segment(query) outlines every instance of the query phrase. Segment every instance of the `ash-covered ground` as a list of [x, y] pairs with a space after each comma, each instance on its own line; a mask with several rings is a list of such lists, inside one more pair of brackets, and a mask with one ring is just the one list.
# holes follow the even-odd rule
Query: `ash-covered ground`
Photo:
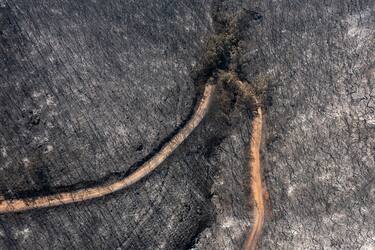
[[[222, 20], [228, 20], [243, 12], [252, 13], [240, 22], [236, 62], [238, 76], [251, 84], [268, 83], [264, 107], [266, 115], [262, 151], [263, 176], [269, 195], [265, 226], [258, 248], [266, 249], [375, 249], [375, 140], [374, 136], [375, 122], [375, 4], [372, 0], [292, 1], [283, 0], [243, 1], [116, 1], [42, 1], [0, 0], [0, 193], [4, 198], [29, 197], [92, 186], [117, 180], [136, 168], [160, 148], [189, 118], [199, 94], [194, 71], [208, 50], [207, 41], [217, 34]], [[252, 225], [252, 209], [248, 162], [251, 114], [235, 102], [235, 95], [224, 101], [220, 88], [207, 116], [189, 138], [155, 172], [132, 187], [105, 197], [81, 203], [0, 216], [0, 249], [240, 249]]]

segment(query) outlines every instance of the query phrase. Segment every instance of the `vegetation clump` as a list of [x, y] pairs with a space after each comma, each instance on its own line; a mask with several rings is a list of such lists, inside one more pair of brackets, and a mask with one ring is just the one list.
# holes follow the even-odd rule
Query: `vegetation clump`
[[[219, 12], [214, 12], [213, 16], [215, 29], [217, 34], [211, 37], [207, 42], [205, 52], [197, 66], [193, 72], [193, 78], [197, 85], [200, 91], [207, 84], [217, 84], [221, 85], [218, 89], [221, 107], [225, 113], [230, 113], [233, 109], [236, 102], [245, 100], [246, 106], [255, 106], [254, 97], [258, 100], [256, 106], [266, 99], [267, 92], [267, 88], [270, 77], [261, 73], [251, 82], [243, 81], [244, 83], [241, 88], [238, 86], [242, 74], [241, 70], [241, 66], [238, 59], [241, 54], [241, 48], [240, 43], [242, 39], [240, 30], [246, 27], [243, 23], [248, 23], [249, 19], [260, 21], [261, 17], [257, 12], [244, 10], [235, 15], [230, 15]], [[255, 109], [252, 107], [251, 110]]]

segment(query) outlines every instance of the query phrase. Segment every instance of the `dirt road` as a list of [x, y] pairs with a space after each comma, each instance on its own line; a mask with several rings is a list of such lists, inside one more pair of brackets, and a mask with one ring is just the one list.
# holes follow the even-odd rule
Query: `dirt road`
[[111, 184], [90, 188], [86, 188], [71, 192], [67, 192], [51, 195], [26, 199], [18, 199], [4, 200], [0, 201], [0, 213], [18, 212], [32, 209], [50, 207], [79, 202], [101, 197], [123, 189], [135, 183], [152, 172], [156, 168], [185, 140], [198, 125], [205, 115], [208, 109], [212, 95], [216, 86], [212, 85], [206, 85], [202, 98], [199, 103], [192, 118], [188, 122], [160, 151], [133, 173], [125, 178]]
[[260, 149], [262, 133], [263, 117], [262, 110], [259, 106], [257, 109], [257, 113], [252, 122], [252, 134], [251, 143], [249, 151], [249, 157], [250, 159], [249, 164], [251, 179], [251, 183], [252, 199], [254, 203], [254, 222], [253, 227], [244, 245], [244, 250], [251, 250], [255, 249], [258, 240], [260, 236], [264, 221], [265, 209], [265, 203], [263, 194], [264, 192], [263, 188], [261, 172], [260, 155]]
[[250, 189], [252, 193], [251, 199], [254, 206], [253, 212], [254, 220], [253, 226], [247, 238], [243, 247], [246, 250], [253, 250], [255, 249], [263, 227], [264, 222], [265, 208], [264, 192], [265, 192], [262, 181], [260, 154], [260, 149], [262, 136], [263, 116], [263, 112], [261, 106], [259, 106], [260, 102], [254, 89], [247, 84], [239, 80], [235, 74], [230, 75], [230, 81], [234, 83], [234, 85], [251, 105], [256, 107], [251, 125], [251, 137], [249, 149], [249, 162], [250, 180], [251, 184]]
[[[215, 87], [214, 85], [206, 85], [202, 98], [199, 103], [193, 116], [189, 121], [160, 151], [133, 173], [127, 177], [111, 184], [90, 188], [80, 189], [80, 190], [33, 198], [4, 200], [0, 201], [0, 213], [6, 213], [17, 212], [39, 208], [51, 207], [83, 201], [101, 197], [123, 189], [135, 183], [152, 172], [155, 169], [183, 142], [200, 123], [207, 112]], [[260, 156], [260, 149], [263, 119], [262, 114], [262, 109], [258, 107], [256, 113], [257, 113], [252, 123], [252, 138], [249, 152], [250, 160], [249, 164], [250, 170], [252, 197], [255, 206], [254, 213], [254, 225], [244, 245], [244, 249], [249, 250], [255, 249], [257, 241], [261, 233], [264, 221], [264, 216], [265, 204], [263, 194], [263, 188], [261, 175]], [[246, 85], [238, 80], [238, 84], [241, 90], [247, 94]], [[254, 95], [249, 95], [257, 102]]]

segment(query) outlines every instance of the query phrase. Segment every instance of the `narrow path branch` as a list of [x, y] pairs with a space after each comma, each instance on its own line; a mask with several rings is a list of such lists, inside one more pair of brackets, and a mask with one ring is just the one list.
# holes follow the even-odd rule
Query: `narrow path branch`
[[[252, 122], [252, 128], [251, 143], [249, 151], [249, 155], [250, 159], [249, 164], [251, 179], [251, 183], [252, 199], [255, 205], [254, 212], [254, 224], [252, 229], [244, 245], [244, 250], [253, 250], [256, 248], [257, 242], [261, 234], [264, 222], [265, 208], [265, 203], [263, 193], [264, 193], [263, 188], [261, 172], [260, 155], [260, 150], [262, 133], [263, 117], [262, 111], [261, 107], [258, 107], [256, 113], [257, 113]], [[255, 100], [257, 104], [257, 100], [255, 99]]]
[[251, 123], [251, 137], [249, 149], [249, 165], [251, 186], [250, 187], [252, 194], [251, 200], [253, 201], [255, 208], [253, 209], [254, 219], [253, 227], [248, 236], [243, 247], [246, 250], [252, 250], [256, 249], [257, 243], [262, 231], [263, 225], [264, 224], [265, 208], [264, 192], [262, 180], [260, 156], [260, 151], [262, 135], [263, 117], [263, 112], [259, 101], [260, 101], [255, 92], [249, 85], [241, 81], [233, 73], [228, 77], [240, 91], [247, 101], [251, 102], [251, 105], [256, 105], [255, 116]]
[[202, 99], [200, 101], [193, 116], [178, 134], [177, 134], [155, 155], [132, 174], [114, 183], [90, 188], [86, 188], [71, 192], [65, 192], [56, 194], [33, 198], [4, 200], [0, 201], [0, 213], [6, 213], [17, 212], [34, 209], [58, 206], [73, 203], [79, 202], [101, 197], [123, 189], [137, 182], [149, 174], [161, 164], [191, 133], [198, 125], [200, 123], [207, 112], [215, 86], [208, 84], [205, 88]]

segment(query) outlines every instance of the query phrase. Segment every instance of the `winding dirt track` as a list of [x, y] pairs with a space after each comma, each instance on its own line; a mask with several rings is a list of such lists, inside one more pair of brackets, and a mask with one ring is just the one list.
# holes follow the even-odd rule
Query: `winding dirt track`
[[263, 188], [261, 172], [260, 157], [260, 150], [262, 131], [263, 120], [262, 109], [258, 107], [256, 116], [252, 122], [252, 134], [251, 143], [249, 151], [250, 160], [249, 162], [249, 166], [251, 173], [251, 183], [252, 199], [254, 202], [255, 207], [254, 212], [254, 224], [252, 229], [244, 245], [244, 250], [252, 250], [256, 249], [257, 242], [261, 234], [262, 228], [264, 223], [265, 207], [265, 202], [263, 194], [264, 193]]
[[257, 106], [255, 116], [252, 121], [251, 126], [251, 139], [249, 149], [249, 165], [251, 185], [250, 189], [252, 193], [252, 200], [254, 204], [255, 208], [253, 209], [254, 215], [254, 220], [253, 227], [248, 236], [243, 246], [244, 250], [252, 250], [256, 249], [257, 243], [262, 231], [263, 226], [264, 222], [265, 210], [265, 205], [264, 192], [262, 180], [260, 156], [260, 151], [262, 135], [263, 117], [263, 112], [261, 106], [259, 106], [259, 101], [253, 89], [248, 85], [238, 79], [237, 77], [233, 76], [232, 80], [249, 102], [250, 101], [252, 104]]
[[203, 96], [198, 105], [193, 116], [183, 128], [155, 155], [132, 174], [114, 183], [95, 187], [82, 189], [71, 192], [65, 192], [52, 195], [26, 199], [18, 199], [4, 200], [0, 201], [0, 213], [6, 213], [17, 212], [39, 208], [51, 207], [78, 202], [84, 201], [96, 198], [102, 197], [125, 188], [135, 183], [150, 173], [155, 169], [184, 141], [199, 124], [207, 112], [215, 87], [214, 85], [206, 85]]
[[[192, 117], [184, 127], [155, 155], [132, 174], [114, 183], [95, 187], [82, 189], [71, 192], [66, 192], [45, 196], [33, 198], [4, 200], [0, 201], [0, 213], [6, 213], [19, 212], [33, 209], [51, 207], [84, 201], [105, 196], [130, 186], [149, 174], [161, 164], [191, 133], [199, 124], [207, 112], [211, 100], [215, 89], [215, 85], [206, 85], [203, 95]], [[252, 122], [252, 135], [249, 153], [250, 159], [249, 163], [251, 182], [252, 199], [255, 205], [254, 214], [254, 225], [244, 245], [244, 250], [251, 250], [255, 249], [263, 227], [265, 211], [265, 203], [263, 193], [263, 187], [261, 174], [260, 157], [260, 146], [261, 142], [263, 119], [262, 110], [259, 106], [256, 111], [257, 114]], [[238, 80], [236, 82], [242, 91], [257, 103], [258, 101], [254, 94], [250, 94], [245, 84]]]

